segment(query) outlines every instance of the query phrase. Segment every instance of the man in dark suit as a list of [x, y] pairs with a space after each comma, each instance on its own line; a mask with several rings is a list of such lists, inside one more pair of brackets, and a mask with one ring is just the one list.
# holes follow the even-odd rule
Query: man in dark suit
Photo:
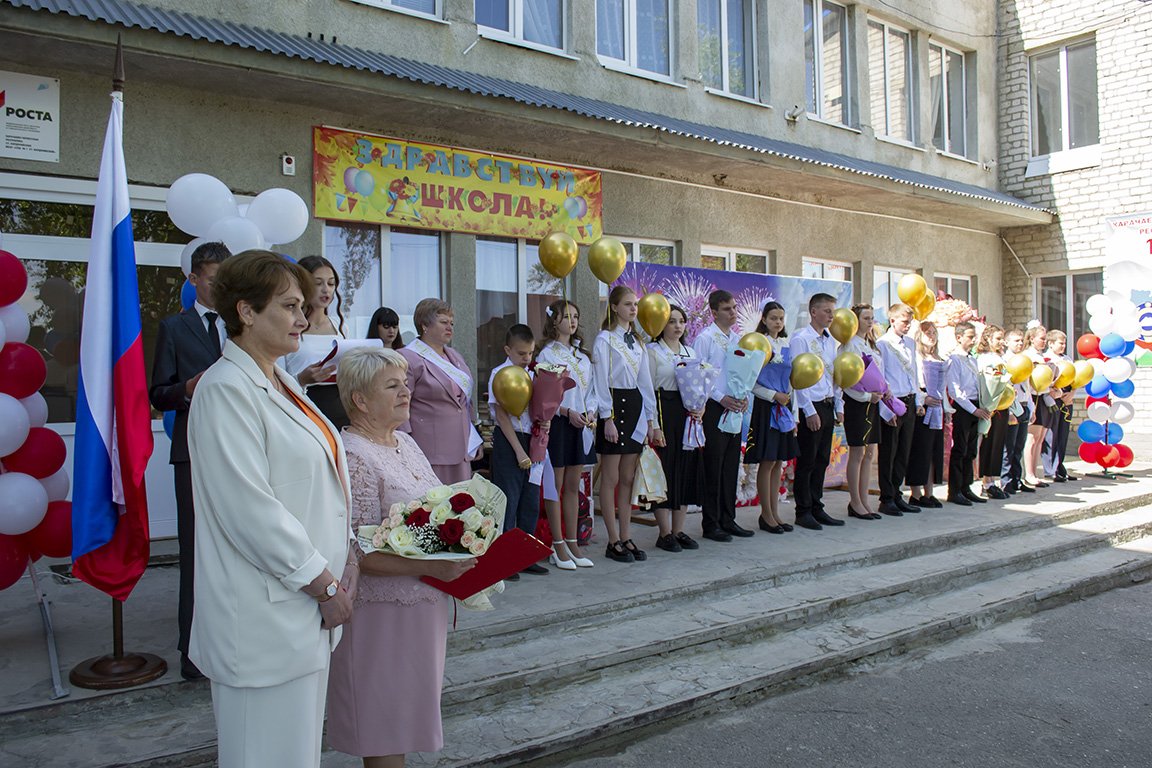
[[219, 358], [226, 335], [223, 322], [215, 311], [211, 294], [212, 282], [220, 263], [231, 255], [226, 246], [218, 242], [202, 244], [193, 252], [188, 280], [196, 289], [196, 301], [191, 307], [160, 322], [149, 396], [152, 406], [158, 410], [175, 412], [170, 459], [174, 469], [180, 566], [180, 578], [178, 618], [182, 676], [190, 681], [204, 677], [187, 656], [193, 610], [194, 516], [190, 462], [187, 441], [187, 431], [189, 407], [201, 374]]

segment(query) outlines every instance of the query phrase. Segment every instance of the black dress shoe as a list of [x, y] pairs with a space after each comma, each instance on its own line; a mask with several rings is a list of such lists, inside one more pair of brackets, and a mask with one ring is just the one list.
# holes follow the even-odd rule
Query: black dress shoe
[[786, 532], [791, 532], [794, 530], [794, 526], [786, 523], [781, 522], [780, 527]]
[[1009, 482], [1005, 483], [1001, 486], [1001, 490], [1005, 493], [1010, 496], [1015, 494], [1020, 490], [1018, 485], [1014, 480]]
[[187, 656], [182, 654], [181, 659], [181, 669], [180, 674], [183, 679], [189, 681], [203, 680], [205, 676]]
[[1035, 488], [1024, 483], [1020, 483], [1018, 487], [1020, 491], [1031, 493], [1035, 493]]
[[630, 563], [634, 562], [633, 554], [626, 550], [620, 542], [607, 544], [605, 555], [609, 558], [618, 562]]
[[694, 550], [699, 549], [699, 544], [689, 536], [683, 532], [676, 534], [676, 540], [684, 550]]
[[920, 509], [906, 502], [900, 497], [896, 497], [892, 503], [904, 513], [919, 513]]
[[1034, 488], [1044, 488], [1049, 486], [1049, 484], [1045, 482], [1039, 480], [1031, 486]]
[[999, 500], [1005, 500], [1009, 498], [1008, 494], [1004, 490], [997, 486], [991, 486], [988, 490], [988, 495]]
[[891, 516], [903, 516], [903, 512], [894, 503], [888, 502], [882, 502], [878, 508], [879, 513]]
[[533, 575], [546, 575], [551, 572], [545, 567], [538, 564], [532, 564], [521, 570], [521, 573], [525, 573]]
[[763, 531], [774, 534], [782, 534], [786, 532], [783, 527], [778, 525], [770, 525], [762, 518], [758, 518], [758, 527]]
[[797, 514], [795, 522], [795, 525], [801, 527], [811, 530], [818, 531], [822, 530], [821, 524], [815, 520], [811, 514], [804, 513], [806, 514]]
[[918, 497], [910, 496], [907, 503], [913, 506], [918, 507], [924, 507], [928, 506], [923, 499]]
[[1063, 476], [1065, 480], [1070, 482], [1074, 482], [1078, 481], [1078, 477], [1068, 474]]
[[743, 528], [733, 521], [727, 526], [723, 528], [724, 532], [736, 537], [747, 538], [754, 536], [754, 532]]
[[635, 561], [640, 562], [646, 560], [646, 553], [636, 547], [633, 541], [630, 539], [621, 543], [627, 552], [632, 555]]
[[717, 529], [712, 531], [704, 532], [703, 537], [710, 540], [718, 542], [732, 542], [732, 536], [720, 529]]
[[934, 508], [938, 509], [943, 507], [943, 504], [933, 496], [925, 496], [920, 499], [924, 508]]
[[1052, 479], [1058, 483], [1062, 483], [1067, 482], [1067, 478], [1064, 476], [1056, 476]]
[[505, 581], [517, 582], [521, 579], [519, 573], [514, 573], [504, 578]]
[[668, 534], [669, 535], [659, 537], [656, 541], [655, 545], [662, 550], [675, 553], [681, 552], [683, 549], [682, 547], [674, 535]]
[[817, 510], [812, 513], [813, 519], [818, 523], [825, 526], [844, 526], [846, 521], [830, 517], [827, 513], [822, 510]]
[[862, 514], [855, 512], [850, 503], [847, 508], [847, 512], [850, 517], [863, 520], [869, 520], [878, 519], [879, 516], [874, 516], [873, 514], [867, 513]]
[[965, 498], [974, 503], [987, 503], [988, 500], [974, 493], [970, 489], [964, 488], [961, 493]]
[[972, 502], [962, 495], [954, 494], [950, 494], [947, 498], [947, 502], [961, 506], [973, 506]]

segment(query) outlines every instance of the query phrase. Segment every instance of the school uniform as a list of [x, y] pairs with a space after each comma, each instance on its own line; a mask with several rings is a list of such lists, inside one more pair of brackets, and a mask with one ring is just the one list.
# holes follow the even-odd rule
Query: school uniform
[[[812, 352], [824, 361], [824, 373], [816, 384], [805, 389], [795, 390], [793, 395], [798, 409], [797, 423], [799, 452], [795, 469], [794, 484], [797, 524], [817, 530], [822, 525], [843, 525], [843, 521], [832, 518], [825, 513], [822, 499], [826, 470], [830, 460], [832, 438], [836, 417], [844, 413], [842, 390], [834, 384], [832, 377], [834, 361], [838, 351], [838, 344], [827, 330], [818, 331], [810, 325], [794, 333], [790, 345], [791, 358], [794, 362], [801, 353]], [[815, 431], [808, 426], [807, 418], [818, 414], [821, 425]]]
[[683, 448], [684, 431], [688, 415], [681, 396], [675, 372], [677, 363], [697, 358], [694, 349], [684, 344], [679, 344], [679, 351], [674, 353], [662, 339], [646, 345], [657, 404], [657, 420], [666, 445], [654, 448], [660, 457], [668, 488], [667, 499], [658, 506], [675, 510], [699, 502], [699, 489], [701, 452], [695, 449], [689, 450]]
[[[925, 415], [913, 417], [913, 435], [904, 482], [910, 486], [927, 486], [931, 475], [934, 483], [943, 482], [944, 472], [944, 444], [943, 413], [947, 412], [944, 405], [947, 401], [946, 392], [941, 392], [945, 395], [940, 406], [926, 407]], [[919, 357], [917, 367], [920, 385], [925, 383], [924, 362], [945, 363], [945, 361], [929, 360]], [[939, 408], [941, 412], [935, 419], [931, 408]], [[927, 395], [926, 388], [921, 388], [922, 394]], [[934, 427], [937, 422], [940, 426]]]
[[[872, 394], [849, 388], [843, 391], [844, 399], [844, 428], [847, 445], [851, 447], [879, 444], [881, 423], [879, 403], [872, 403]], [[860, 336], [854, 336], [841, 347], [841, 352], [849, 352], [859, 355], [864, 360], [871, 358], [874, 365], [883, 366], [882, 353], [879, 348], [875, 348]]]
[[[1060, 390], [1053, 390], [1059, 413], [1055, 424], [1046, 436], [1042, 451], [1042, 458], [1045, 475], [1060, 480], [1067, 480], [1069, 475], [1064, 465], [1072, 418], [1072, 405], [1063, 403], [1057, 395], [1066, 393], [1070, 388], [1064, 388]], [[1062, 361], [1073, 362], [1068, 355], [1059, 355], [1050, 352], [1046, 354], [1046, 361], [1058, 365]]]
[[1011, 494], [1024, 487], [1022, 457], [1025, 448], [1029, 424], [1031, 420], [1034, 405], [1031, 398], [1029, 381], [1012, 385], [1016, 393], [1016, 401], [1020, 408], [1015, 424], [1009, 423], [1006, 429], [1004, 457], [1001, 468], [1002, 489]]
[[[598, 416], [596, 432], [596, 451], [601, 455], [625, 455], [641, 453], [647, 438], [648, 423], [656, 418], [656, 402], [646, 350], [640, 340], [627, 328], [619, 326], [610, 331], [602, 331], [597, 335], [593, 348], [593, 386]], [[605, 438], [604, 429], [609, 419], [613, 421], [618, 434], [618, 442], [612, 443]]]
[[900, 512], [919, 511], [903, 500], [901, 487], [905, 480], [911, 449], [918, 407], [923, 404], [924, 396], [918, 381], [917, 355], [915, 342], [910, 335], [901, 336], [890, 330], [877, 342], [883, 353], [884, 376], [892, 394], [905, 404], [905, 414], [895, 417], [895, 426], [882, 422], [878, 455], [878, 478], [881, 505], [888, 505], [890, 515], [892, 505]]
[[[540, 501], [540, 486], [530, 481], [530, 469], [521, 469], [514, 449], [498, 422], [494, 430], [491, 468], [492, 482], [508, 497], [503, 531], [508, 531], [516, 527], [534, 536], [539, 517]], [[531, 436], [532, 422], [527, 409], [519, 416], [507, 414], [522, 449], [527, 455]], [[498, 404], [493, 389], [493, 382], [499, 371], [514, 364], [507, 359], [493, 370], [489, 381], [488, 396], [490, 405]]]
[[[989, 430], [981, 442], [979, 450], [979, 475], [986, 478], [999, 478], [1003, 463], [1009, 418], [1009, 409], [994, 410]], [[987, 352], [977, 356], [978, 371], [1002, 375], [1005, 371], [1004, 361], [1001, 356], [991, 352]]]
[[977, 364], [972, 355], [957, 350], [947, 360], [947, 393], [956, 407], [952, 420], [953, 429], [952, 436], [953, 443], [949, 463], [949, 500], [959, 497], [969, 498], [975, 495], [971, 489], [974, 478], [973, 463], [976, 457], [979, 435], [977, 424], [978, 420], [974, 412], [979, 409], [979, 386]]
[[564, 345], [557, 341], [551, 341], [542, 348], [537, 356], [537, 363], [565, 366], [576, 386], [565, 392], [556, 416], [552, 420], [549, 435], [548, 455], [552, 467], [583, 466], [597, 463], [594, 443], [595, 429], [574, 427], [566, 414], [570, 411], [585, 414], [596, 414], [596, 404], [593, 394], [592, 363], [590, 358], [577, 348]]
[[[767, 461], [788, 461], [796, 458], [799, 454], [799, 443], [794, 429], [783, 431], [773, 426], [772, 416], [778, 404], [775, 399], [778, 392], [756, 383], [752, 392], [754, 399], [744, 455], [744, 464], [757, 464]], [[789, 365], [783, 359], [783, 355], [777, 355], [766, 365]], [[795, 399], [791, 398], [786, 406], [778, 406], [790, 411], [795, 421]], [[791, 387], [787, 385], [784, 393], [791, 394]], [[780, 339], [778, 343], [782, 343], [785, 339]]]
[[738, 343], [740, 336], [732, 330], [725, 332], [713, 323], [704, 329], [692, 343], [698, 357], [720, 371], [705, 407], [703, 422], [705, 441], [703, 452], [704, 471], [702, 507], [702, 531], [705, 537], [725, 540], [724, 534], [745, 536], [752, 534], [737, 525], [735, 517], [737, 488], [740, 466], [741, 435], [728, 433], [719, 428], [719, 422], [726, 409], [721, 404], [721, 400], [728, 395], [726, 372], [728, 354]]

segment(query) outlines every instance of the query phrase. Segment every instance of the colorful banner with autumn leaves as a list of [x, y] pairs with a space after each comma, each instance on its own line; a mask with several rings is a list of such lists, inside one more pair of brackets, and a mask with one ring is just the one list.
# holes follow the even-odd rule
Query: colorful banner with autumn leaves
[[589, 244], [602, 235], [602, 196], [599, 172], [435, 145], [418, 143], [322, 127], [314, 127], [314, 211], [317, 218], [531, 239], [540, 239], [552, 232], [568, 232], [578, 243]]

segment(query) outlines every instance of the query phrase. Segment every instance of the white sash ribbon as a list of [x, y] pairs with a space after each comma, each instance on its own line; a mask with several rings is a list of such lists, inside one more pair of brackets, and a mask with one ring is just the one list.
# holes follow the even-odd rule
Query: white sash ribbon
[[[579, 385], [579, 399], [581, 403], [583, 413], [586, 417], [588, 412], [586, 399], [588, 390], [590, 370], [587, 374], [580, 364], [579, 356], [574, 349], [566, 346], [554, 340], [549, 346], [570, 372], [574, 372]], [[594, 441], [594, 429], [590, 426], [586, 426], [582, 431], [583, 450], [586, 456], [591, 451]]]
[[[439, 354], [422, 340], [418, 338], [406, 345], [424, 359], [434, 364], [456, 384], [465, 396], [470, 412], [473, 392], [473, 381], [469, 372], [458, 368]], [[476, 429], [469, 415], [469, 426], [470, 430], [466, 455], [470, 457], [476, 455], [483, 442], [482, 438]]]
[[[611, 332], [606, 336], [610, 347], [619, 353], [629, 365], [637, 382], [635, 389], [639, 392], [639, 382], [640, 358], [632, 356], [622, 338]], [[644, 443], [647, 436], [647, 423], [643, 416], [643, 406], [641, 406], [641, 415], [633, 432], [631, 438], [637, 442]], [[643, 347], [639, 348], [643, 355]]]

